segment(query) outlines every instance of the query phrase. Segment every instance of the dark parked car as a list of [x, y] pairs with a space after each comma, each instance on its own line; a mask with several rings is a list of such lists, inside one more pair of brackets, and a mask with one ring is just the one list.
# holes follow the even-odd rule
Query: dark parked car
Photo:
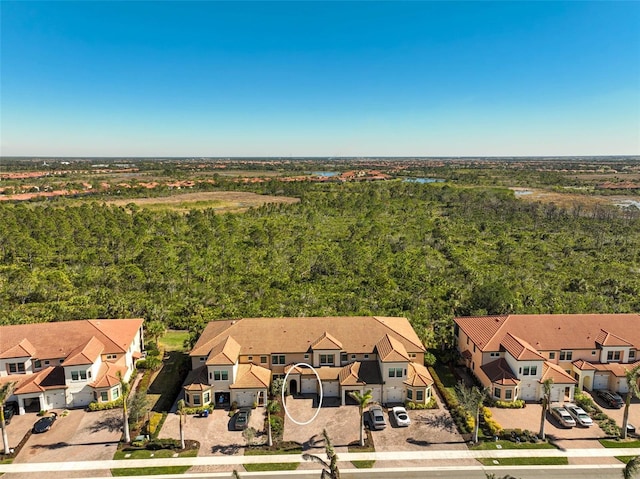
[[42, 417], [34, 424], [33, 429], [33, 433], [43, 433], [49, 430], [57, 418], [57, 414], [55, 412], [50, 414], [52, 415]]
[[15, 401], [11, 401], [4, 404], [3, 410], [5, 419], [5, 424], [10, 424], [11, 420], [12, 417], [18, 413], [18, 405]]
[[383, 412], [382, 408], [378, 405], [374, 405], [369, 408], [369, 416], [370, 428], [373, 430], [380, 430], [386, 428], [386, 423]]
[[237, 430], [242, 430], [246, 428], [248, 424], [251, 413], [251, 409], [243, 408], [238, 411], [235, 416], [234, 428]]
[[618, 409], [624, 406], [624, 402], [622, 398], [619, 394], [608, 390], [598, 390], [596, 393], [600, 399], [601, 399], [605, 406]]

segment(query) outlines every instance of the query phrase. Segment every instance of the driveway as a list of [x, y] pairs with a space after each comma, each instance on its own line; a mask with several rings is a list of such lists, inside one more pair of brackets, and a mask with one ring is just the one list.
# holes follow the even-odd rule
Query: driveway
[[[622, 426], [624, 410], [624, 406], [619, 409], [607, 408], [597, 395], [593, 394], [592, 397], [594, 401], [604, 413], [616, 421], [617, 426]], [[634, 425], [636, 428], [636, 433], [640, 433], [640, 400], [634, 397], [629, 408], [629, 423]]]
[[[357, 406], [324, 406], [318, 409], [314, 404], [315, 399], [305, 398], [295, 398], [289, 395], [286, 399], [287, 413], [285, 417], [283, 440], [296, 442], [302, 444], [304, 449], [316, 447], [324, 447], [324, 441], [322, 437], [322, 432], [325, 428], [331, 440], [337, 451], [346, 451], [346, 446], [352, 443], [359, 443], [359, 430], [360, 418]], [[296, 424], [294, 420], [301, 423], [309, 420], [318, 412], [317, 416], [313, 421], [305, 425]]]
[[[227, 410], [215, 409], [209, 415], [209, 417], [187, 416], [185, 426], [185, 439], [191, 439], [200, 442], [199, 456], [243, 454], [247, 443], [242, 431], [233, 430], [234, 424], [233, 419], [229, 417]], [[266, 443], [266, 435], [264, 427], [265, 408], [257, 408], [252, 410], [249, 426], [258, 431], [253, 441], [255, 444]], [[167, 417], [159, 435], [160, 438], [179, 438], [179, 414], [170, 413]]]

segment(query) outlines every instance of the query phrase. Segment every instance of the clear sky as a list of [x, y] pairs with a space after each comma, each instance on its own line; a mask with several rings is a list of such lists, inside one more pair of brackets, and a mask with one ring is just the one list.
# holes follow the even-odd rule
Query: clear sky
[[126, 2], [14, 2], [1, 0], [1, 107], [0, 154], [34, 156], [419, 156], [640, 154], [640, 1], [550, 2], [294, 2]]

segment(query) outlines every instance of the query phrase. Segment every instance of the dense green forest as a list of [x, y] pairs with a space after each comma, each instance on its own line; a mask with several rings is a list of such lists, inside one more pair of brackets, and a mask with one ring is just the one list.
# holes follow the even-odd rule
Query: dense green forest
[[92, 203], [62, 207], [51, 204], [0, 204], [0, 320], [1, 324], [103, 317], [142, 317], [161, 320], [171, 327], [196, 329], [215, 318], [333, 315], [398, 315], [408, 317], [425, 340], [433, 344], [450, 339], [451, 319], [457, 315], [520, 313], [630, 312], [640, 310], [640, 221], [606, 209], [594, 213], [568, 212], [555, 206], [521, 202], [508, 189], [459, 187], [448, 184], [420, 184], [397, 181], [376, 183], [338, 184], [283, 183], [275, 181], [247, 188], [300, 197], [302, 202], [291, 205], [267, 205], [242, 214], [216, 215], [211, 209], [187, 214], [148, 211], [132, 205], [125, 208]]

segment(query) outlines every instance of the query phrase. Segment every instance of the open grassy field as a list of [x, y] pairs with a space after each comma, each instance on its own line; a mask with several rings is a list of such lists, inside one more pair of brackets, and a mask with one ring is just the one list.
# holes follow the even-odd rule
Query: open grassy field
[[589, 195], [571, 192], [572, 191], [560, 192], [534, 188], [527, 188], [515, 187], [510, 189], [514, 190], [519, 198], [523, 201], [529, 201], [545, 203], [549, 204], [553, 203], [559, 207], [572, 209], [578, 206], [588, 209], [598, 206], [609, 206], [619, 204], [623, 204], [630, 201], [640, 201], [640, 197], [632, 195]]
[[283, 203], [287, 204], [296, 203], [299, 199], [290, 197], [261, 195], [249, 192], [201, 192], [180, 194], [166, 197], [123, 199], [109, 201], [105, 203], [120, 206], [125, 206], [132, 203], [140, 207], [155, 210], [170, 210], [184, 212], [195, 209], [204, 209], [211, 208], [220, 212], [242, 212], [249, 208], [263, 205], [269, 203]]

